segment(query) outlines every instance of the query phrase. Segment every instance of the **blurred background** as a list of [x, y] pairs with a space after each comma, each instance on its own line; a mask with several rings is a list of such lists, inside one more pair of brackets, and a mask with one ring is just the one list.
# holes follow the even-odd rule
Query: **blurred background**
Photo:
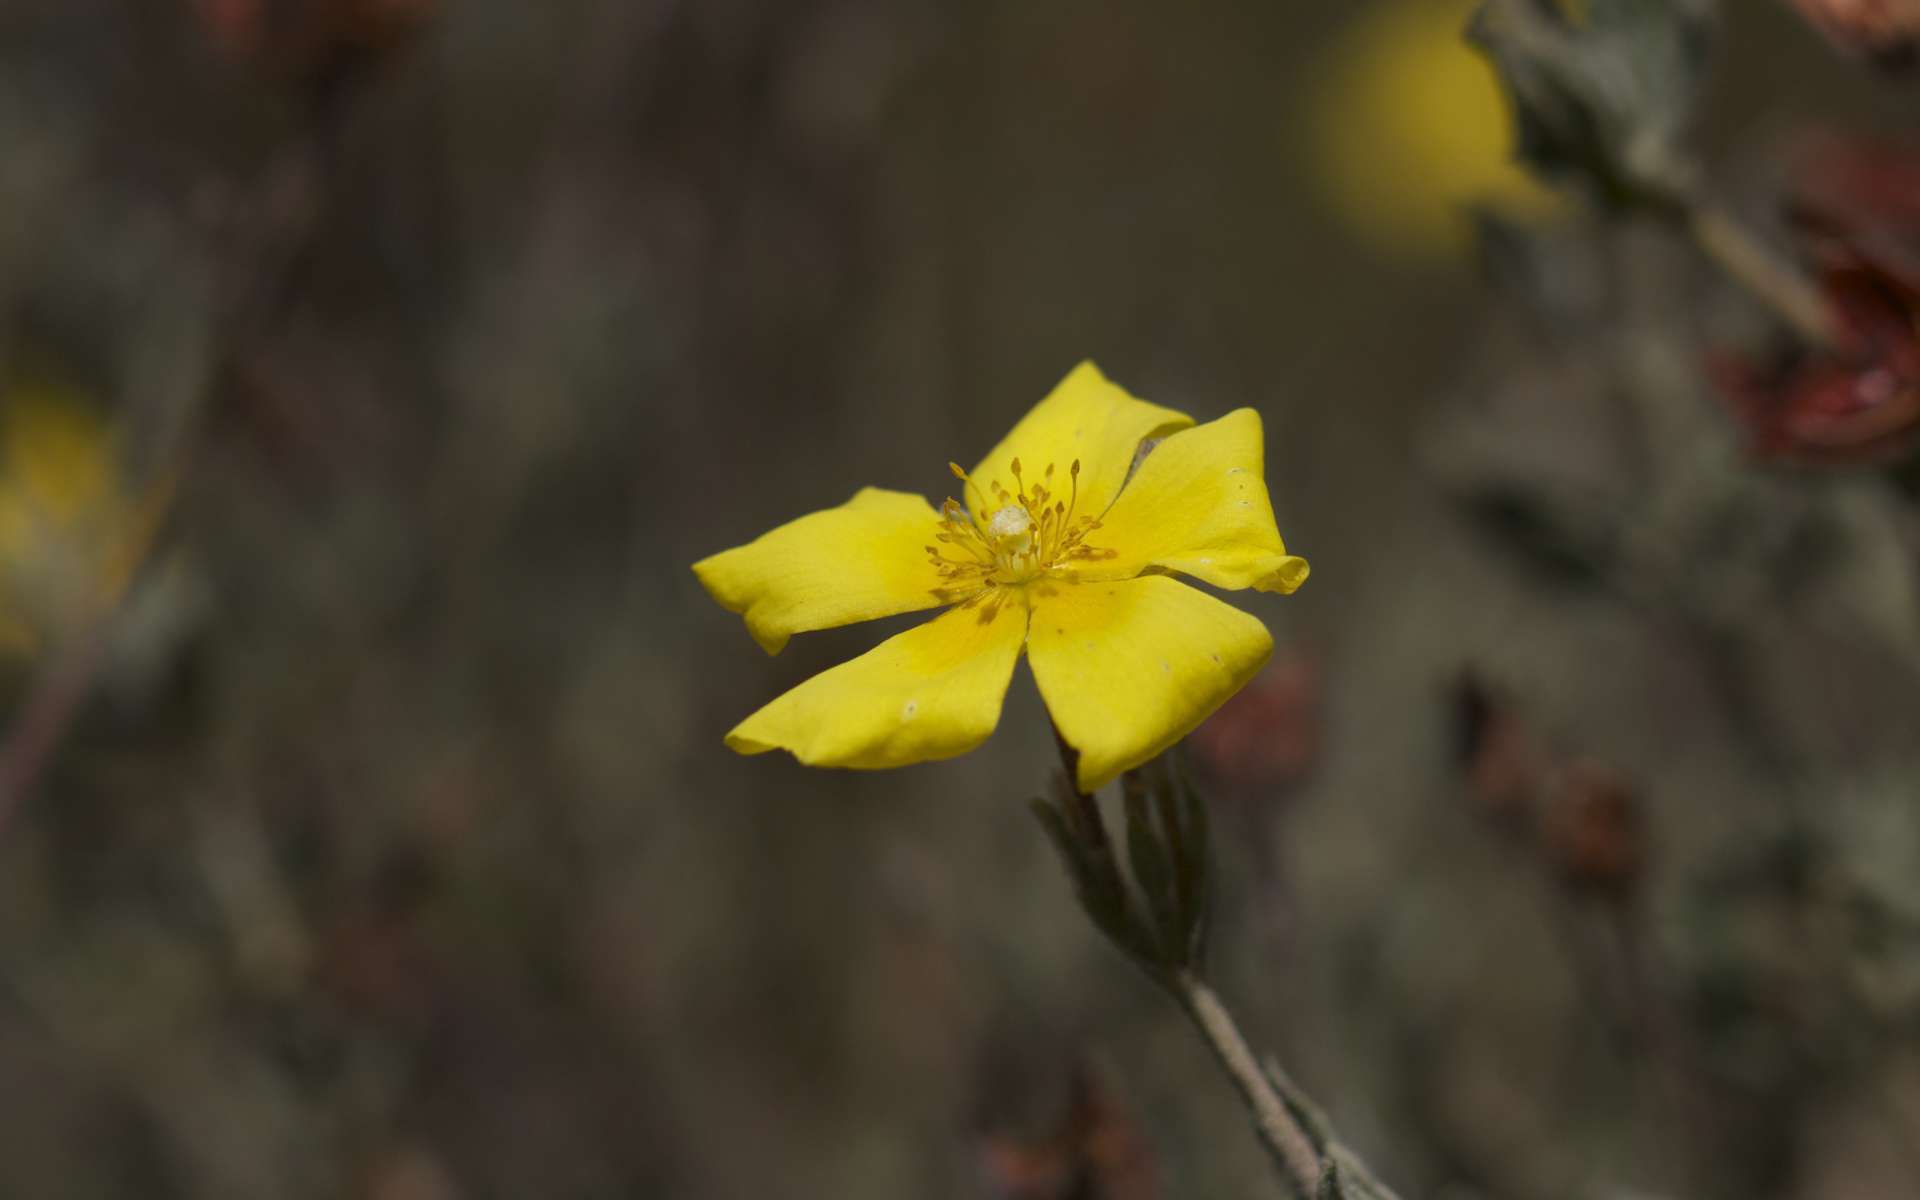
[[[770, 659], [697, 587], [689, 563], [873, 484], [945, 496], [948, 460], [971, 461], [1083, 357], [1140, 395], [1205, 418], [1257, 406], [1281, 530], [1314, 574], [1294, 598], [1235, 596], [1276, 631], [1275, 665], [1189, 747], [1216, 800], [1220, 990], [1405, 1197], [1888, 1197], [1920, 1195], [1920, 605], [1910, 493], [1882, 444], [1792, 463], [1714, 388], [1716, 362], [1766, 346], [1765, 320], [1669, 229], [1590, 218], [1507, 165], [1508, 117], [1489, 70], [1458, 43], [1465, 3], [1014, 0], [0, 0], [0, 1195], [28, 1197], [1155, 1197], [1277, 1194], [1232, 1093], [1170, 1005], [1092, 932], [1025, 806], [1055, 765], [1045, 715], [1022, 667], [995, 739], [963, 760], [879, 774], [822, 772], [724, 750], [722, 733], [759, 704], [906, 622], [806, 635]], [[1900, 130], [1916, 93], [1832, 49], [1784, 4], [1727, 5], [1698, 140], [1727, 203], [1783, 247], [1781, 147], [1815, 128]]]

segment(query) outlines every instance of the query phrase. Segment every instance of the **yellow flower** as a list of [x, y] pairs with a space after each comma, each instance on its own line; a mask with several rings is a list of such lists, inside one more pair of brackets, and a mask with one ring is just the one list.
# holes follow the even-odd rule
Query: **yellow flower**
[[8, 394], [0, 427], [0, 653], [33, 654], [47, 641], [87, 622], [112, 603], [130, 569], [129, 552], [141, 523], [136, 508], [122, 487], [117, 452], [109, 427], [78, 397], [58, 387], [37, 385], [17, 388]]
[[1469, 228], [1461, 206], [1484, 201], [1524, 216], [1550, 212], [1559, 202], [1552, 191], [1533, 180], [1512, 157], [1513, 117], [1490, 63], [1463, 40], [1464, 29], [1479, 0], [1387, 0], [1370, 5], [1335, 41], [1329, 70], [1317, 80], [1311, 111], [1318, 179], [1334, 212], [1358, 234], [1384, 251], [1411, 257], [1444, 257], [1464, 249]]
[[702, 584], [773, 654], [795, 633], [946, 605], [947, 612], [797, 686], [740, 723], [725, 740], [743, 755], [785, 748], [807, 765], [882, 768], [951, 757], [976, 747], [994, 731], [1014, 666], [1024, 648], [1055, 726], [1079, 755], [1078, 785], [1089, 792], [1165, 750], [1200, 723], [1259, 670], [1271, 653], [1271, 638], [1259, 620], [1173, 577], [1176, 572], [1221, 588], [1292, 592], [1307, 577], [1307, 562], [1285, 551], [1265, 488], [1262, 420], [1249, 408], [1198, 427], [1184, 414], [1135, 399], [1084, 362], [968, 473], [951, 464], [968, 506], [949, 499], [939, 512], [918, 495], [866, 487], [840, 507], [810, 514], [693, 566]]

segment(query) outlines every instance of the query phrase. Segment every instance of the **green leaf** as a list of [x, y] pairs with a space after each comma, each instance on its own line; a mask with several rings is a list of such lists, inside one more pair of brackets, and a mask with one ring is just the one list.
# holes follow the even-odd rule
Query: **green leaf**
[[1083, 911], [1116, 946], [1157, 978], [1160, 969], [1159, 954], [1153, 938], [1140, 923], [1107, 845], [1079, 829], [1062, 811], [1064, 807], [1036, 797], [1029, 806], [1052, 842], [1068, 872]]
[[1210, 923], [1209, 916], [1212, 886], [1210, 868], [1210, 836], [1206, 800], [1183, 767], [1176, 764], [1171, 773], [1174, 789], [1174, 807], [1178, 810], [1182, 853], [1182, 905], [1190, 963], [1196, 966], [1204, 964]]
[[1160, 832], [1155, 829], [1148, 793], [1150, 784], [1143, 771], [1128, 771], [1123, 780], [1129, 858], [1135, 881], [1141, 891], [1149, 917], [1157, 929], [1161, 961], [1171, 968], [1185, 965], [1186, 943], [1183, 919], [1176, 897], [1174, 866]]

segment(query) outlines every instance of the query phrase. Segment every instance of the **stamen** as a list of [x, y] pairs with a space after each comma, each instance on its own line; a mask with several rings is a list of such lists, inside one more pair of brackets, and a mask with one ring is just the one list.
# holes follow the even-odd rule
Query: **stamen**
[[[948, 465], [952, 474], [963, 482], [963, 496], [967, 488], [972, 488], [972, 495], [969, 500], [976, 502], [984, 501], [984, 496], [979, 487], [963, 469], [956, 463], [950, 461]], [[984, 503], [980, 503], [980, 507], [985, 508]]]

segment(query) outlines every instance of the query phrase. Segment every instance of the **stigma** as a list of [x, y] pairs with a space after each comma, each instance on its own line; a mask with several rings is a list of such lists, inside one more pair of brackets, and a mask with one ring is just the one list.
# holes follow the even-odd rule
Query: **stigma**
[[988, 521], [986, 532], [989, 542], [999, 554], [1025, 554], [1032, 548], [1034, 521], [1024, 506], [1010, 505], [998, 509]]

